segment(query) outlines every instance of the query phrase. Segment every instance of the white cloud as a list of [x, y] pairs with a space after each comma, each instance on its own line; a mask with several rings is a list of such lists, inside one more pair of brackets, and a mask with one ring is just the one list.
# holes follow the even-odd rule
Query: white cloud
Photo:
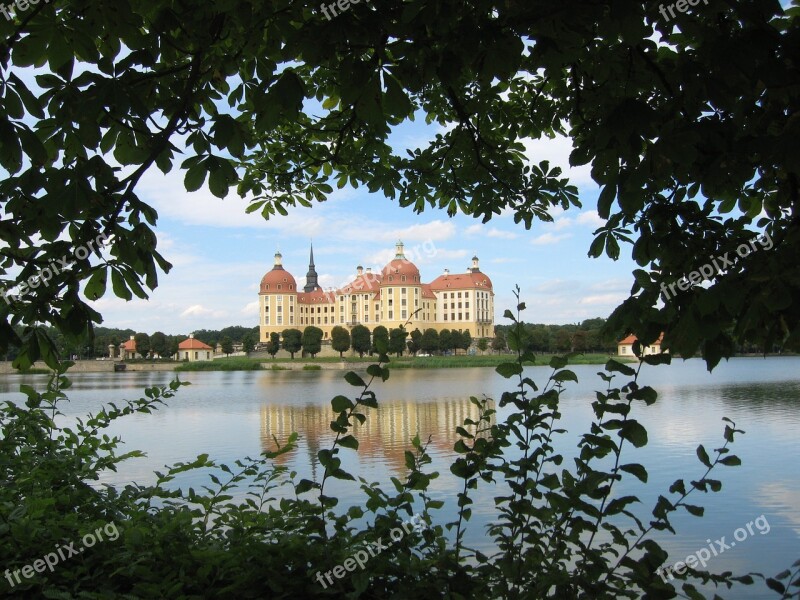
[[526, 149], [526, 157], [532, 162], [537, 164], [544, 160], [548, 160], [551, 166], [562, 167], [562, 177], [568, 177], [572, 185], [596, 188], [597, 184], [591, 179], [591, 165], [586, 165], [578, 167], [569, 167], [569, 156], [572, 150], [572, 143], [570, 138], [560, 136], [553, 139], [545, 138], [537, 140], [525, 139], [523, 143]]
[[473, 224], [465, 229], [464, 233], [467, 235], [474, 235], [482, 233], [486, 226], [479, 224]]
[[607, 306], [611, 305], [616, 306], [622, 303], [628, 296], [627, 294], [617, 293], [606, 293], [608, 294], [589, 295], [578, 299], [578, 304], [587, 305], [594, 305]]
[[393, 241], [397, 240], [408, 241], [442, 241], [451, 238], [456, 232], [456, 227], [452, 221], [436, 220], [428, 223], [412, 225], [404, 228], [396, 229], [379, 234], [380, 239]]
[[588, 225], [595, 229], [605, 224], [605, 220], [601, 219], [596, 211], [590, 211], [579, 213], [572, 217], [561, 217], [558, 215], [564, 213], [562, 208], [558, 214], [551, 210], [551, 214], [554, 218], [554, 222], [550, 225], [545, 225], [542, 227], [552, 228], [558, 231], [578, 225]]
[[587, 211], [579, 214], [576, 218], [576, 222], [580, 224], [590, 225], [596, 228], [603, 226], [605, 222], [599, 215], [596, 211]]
[[259, 301], [254, 301], [247, 304], [241, 309], [240, 314], [250, 316], [259, 314]]
[[555, 220], [553, 224], [545, 227], [551, 227], [557, 231], [570, 227], [574, 224], [574, 219], [567, 217], [562, 217]]
[[469, 251], [461, 249], [463, 250], [437, 250], [435, 256], [437, 260], [446, 259], [457, 259], [467, 257], [469, 256]]
[[181, 313], [180, 317], [184, 318], [187, 317], [194, 317], [198, 316], [220, 318], [227, 314], [223, 311], [216, 311], [206, 308], [203, 305], [197, 304], [187, 308]]
[[616, 278], [595, 283], [588, 287], [591, 291], [611, 292], [627, 292], [631, 287], [631, 280]]
[[183, 173], [179, 168], [165, 175], [156, 169], [150, 169], [144, 175], [137, 189], [142, 198], [155, 208], [161, 217], [168, 217], [186, 225], [196, 225], [223, 228], [238, 228], [243, 227], [270, 230], [292, 230], [303, 231], [304, 235], [314, 236], [330, 230], [332, 224], [319, 216], [310, 216], [310, 208], [298, 207], [292, 208], [287, 216], [274, 217], [267, 221], [258, 212], [250, 214], [245, 212], [250, 203], [247, 199], [240, 198], [233, 189], [224, 200], [214, 197], [205, 186], [196, 192], [186, 192], [182, 179]]
[[512, 240], [517, 238], [518, 234], [507, 231], [505, 231], [495, 228], [491, 228], [487, 234], [488, 237], [493, 238]]
[[512, 240], [517, 238], [518, 234], [513, 232], [499, 229], [496, 227], [487, 228], [487, 226], [482, 224], [475, 224], [468, 227], [464, 230], [464, 234], [469, 236], [480, 235], [491, 238]]
[[561, 234], [545, 233], [537, 237], [530, 242], [535, 245], [552, 245], [557, 243], [564, 239], [571, 237], [571, 234]]

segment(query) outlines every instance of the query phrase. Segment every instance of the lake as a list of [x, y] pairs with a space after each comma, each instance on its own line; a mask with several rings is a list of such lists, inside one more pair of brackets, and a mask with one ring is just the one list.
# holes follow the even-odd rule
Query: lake
[[[710, 375], [701, 360], [676, 361], [672, 366], [644, 367], [638, 381], [659, 391], [658, 401], [649, 407], [637, 402], [632, 415], [648, 429], [650, 444], [639, 450], [626, 444], [622, 462], [642, 462], [651, 474], [647, 486], [632, 478], [616, 489], [618, 495], [634, 493], [644, 501], [632, 509], [646, 522], [658, 495], [667, 493], [674, 479], [697, 479], [705, 472], [694, 453], [701, 442], [710, 451], [723, 445], [723, 416], [731, 419], [747, 434], [738, 436], [731, 450], [744, 461], [740, 468], [719, 467], [710, 475], [724, 483], [721, 494], [693, 494], [690, 502], [707, 508], [702, 520], [680, 510], [672, 519], [678, 535], [660, 534], [654, 538], [669, 552], [671, 564], [725, 536], [730, 548], [709, 561], [708, 570], [776, 574], [800, 557], [800, 357], [779, 358], [736, 358], [722, 364]], [[179, 374], [193, 385], [181, 388], [169, 405], [150, 415], [132, 415], [109, 430], [123, 437], [125, 450], [146, 450], [148, 457], [131, 461], [104, 480], [110, 483], [152, 483], [154, 470], [207, 453], [216, 461], [231, 463], [242, 456], [254, 456], [273, 446], [272, 435], [283, 441], [294, 430], [301, 435], [297, 450], [279, 461], [307, 478], [320, 474], [315, 452], [331, 446], [331, 398], [338, 394], [352, 395], [354, 388], [343, 382], [341, 371], [260, 371], [252, 372], [196, 372]], [[375, 384], [380, 409], [368, 411], [368, 421], [357, 430], [360, 452], [342, 450], [343, 466], [371, 481], [386, 483], [390, 477], [405, 477], [403, 453], [416, 433], [432, 439], [429, 449], [440, 477], [432, 482], [430, 496], [447, 501], [439, 520], [444, 523], [452, 518], [459, 483], [449, 472], [456, 427], [476, 412], [468, 396], [497, 398], [514, 385], [488, 368], [394, 371], [388, 381]], [[68, 403], [60, 407], [67, 421], [96, 410], [103, 403], [141, 397], [144, 387], [169, 383], [173, 373], [75, 373]], [[554, 444], [569, 466], [580, 434], [588, 430], [595, 390], [605, 390], [605, 384], [596, 374], [601, 366], [572, 366], [581, 382], [568, 385], [562, 397], [562, 427], [569, 431]], [[482, 483], [469, 525], [468, 544], [486, 551], [492, 549], [484, 531], [494, 513], [493, 496], [499, 491]], [[45, 385], [46, 376], [10, 376], [0, 378], [0, 400], [20, 400], [19, 384]], [[365, 501], [356, 483], [336, 482], [325, 492], [340, 497], [340, 507]], [[742, 586], [719, 594], [726, 598], [778, 598], [766, 589]], [[529, 367], [525, 373], [542, 386], [551, 372], [546, 367]], [[178, 481], [182, 486], [206, 483], [198, 472]], [[764, 516], [744, 539], [738, 530]]]

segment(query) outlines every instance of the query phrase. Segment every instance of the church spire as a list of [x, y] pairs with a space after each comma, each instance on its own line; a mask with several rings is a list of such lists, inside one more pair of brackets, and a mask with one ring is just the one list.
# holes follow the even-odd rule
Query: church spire
[[306, 284], [303, 290], [307, 293], [313, 291], [319, 287], [318, 282], [318, 276], [315, 268], [313, 252], [313, 244], [312, 242], [310, 252], [310, 256], [309, 269], [306, 276]]

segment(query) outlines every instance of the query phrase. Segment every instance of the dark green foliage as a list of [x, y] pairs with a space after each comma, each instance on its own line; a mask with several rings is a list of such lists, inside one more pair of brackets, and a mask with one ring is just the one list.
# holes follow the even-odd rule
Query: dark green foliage
[[499, 330], [496, 326], [495, 331], [495, 336], [492, 340], [491, 345], [492, 350], [499, 352], [504, 352], [508, 350], [508, 346], [504, 330]]
[[341, 357], [343, 356], [343, 352], [350, 350], [351, 340], [350, 332], [346, 328], [339, 326], [332, 327], [331, 336], [331, 341], [332, 349], [339, 352]]
[[476, 344], [478, 350], [482, 353], [486, 351], [489, 347], [489, 340], [486, 338], [479, 338]]
[[461, 336], [461, 342], [459, 348], [467, 351], [472, 346], [473, 340], [469, 331], [465, 330]]
[[225, 336], [220, 339], [220, 343], [221, 349], [226, 356], [231, 354], [233, 351], [233, 342], [229, 337]]
[[464, 340], [463, 333], [458, 330], [453, 329], [450, 333], [449, 340], [449, 345], [446, 349], [452, 350], [455, 355], [458, 349], [461, 349], [464, 345]]
[[150, 352], [151, 348], [150, 339], [149, 335], [145, 333], [139, 333], [135, 335], [134, 339], [136, 351], [142, 358], [146, 358]]
[[374, 353], [384, 354], [388, 352], [389, 337], [389, 333], [386, 327], [382, 326], [377, 326], [372, 332], [372, 339], [371, 352]]
[[150, 348], [153, 353], [163, 358], [169, 357], [168, 344], [167, 336], [163, 332], [157, 331], [150, 336]]
[[320, 328], [313, 326], [307, 326], [303, 331], [301, 341], [302, 348], [305, 354], [310, 354], [313, 358], [321, 349], [321, 344], [323, 337], [323, 332]]
[[451, 330], [446, 328], [439, 331], [439, 348], [442, 352], [449, 351], [453, 348], [453, 338]]
[[440, 347], [440, 337], [438, 332], [432, 328], [424, 330], [421, 340], [421, 348], [423, 352], [431, 354], [438, 352]]
[[403, 327], [391, 329], [389, 333], [388, 352], [400, 357], [406, 349], [406, 340], [408, 333]]
[[407, 347], [410, 354], [414, 355], [421, 350], [422, 346], [422, 339], [423, 333], [418, 329], [416, 329], [410, 333], [410, 339], [407, 343]]
[[273, 359], [280, 349], [281, 348], [280, 341], [280, 334], [273, 332], [269, 335], [269, 340], [266, 344], [266, 349], [267, 353], [271, 355]]
[[255, 338], [252, 333], [247, 332], [243, 337], [241, 341], [242, 342], [243, 350], [247, 356], [251, 352], [252, 352], [255, 346]]
[[[587, 253], [618, 259], [626, 243], [635, 262], [630, 296], [610, 317], [608, 330], [650, 343], [664, 330], [666, 346], [686, 357], [700, 351], [711, 368], [740, 344], [800, 348], [800, 264], [798, 125], [798, 10], [773, 0], [703, 4], [669, 23], [652, 3], [489, 1], [386, 0], [379, 8], [363, 1], [329, 21], [303, 2], [139, 3], [61, 1], [31, 5], [0, 21], [0, 196], [3, 206], [0, 272], [10, 290], [81, 246], [91, 251], [34, 292], [0, 302], [0, 350], [24, 370], [39, 358], [55, 369], [62, 355], [97, 353], [93, 328], [103, 317], [87, 303], [111, 293], [121, 299], [145, 298], [171, 266], [157, 250], [156, 211], [138, 196], [137, 187], [148, 170], [179, 171], [189, 192], [205, 187], [220, 199], [235, 188], [264, 219], [327, 199], [336, 186], [363, 185], [419, 212], [431, 207], [488, 220], [505, 209], [529, 229], [536, 219], [552, 222], [552, 208], [580, 207], [577, 189], [545, 160], [533, 164], [522, 157], [523, 142], [565, 134], [572, 143], [571, 165], [589, 165], [601, 191], [596, 209], [603, 220]], [[439, 526], [411, 536], [362, 572], [323, 592], [310, 581], [309, 565], [329, 569], [363, 543], [385, 535], [418, 500], [428, 523], [437, 503], [425, 494], [433, 478], [426, 443], [415, 438], [406, 456], [408, 475], [390, 493], [364, 485], [368, 526], [349, 526], [359, 511], [335, 514], [336, 498], [323, 494], [326, 478], [351, 479], [337, 454], [358, 448], [350, 426], [378, 403], [369, 383], [384, 377], [388, 335], [374, 343], [382, 358], [366, 377], [347, 374], [359, 395], [334, 401], [336, 442], [317, 456], [325, 474], [321, 482], [296, 481], [268, 455], [213, 475], [211, 491], [167, 491], [172, 476], [192, 468], [217, 468], [205, 457], [169, 470], [155, 486], [114, 490], [94, 485], [113, 463], [116, 443], [96, 436], [112, 418], [106, 412], [68, 429], [56, 429], [47, 411], [59, 397], [59, 383], [41, 397], [29, 389], [27, 407], [3, 406], [0, 462], [5, 535], [16, 543], [0, 545], [4, 567], [20, 567], [112, 518], [124, 533], [113, 552], [96, 552], [29, 581], [19, 594], [30, 597], [337, 597], [564, 598], [673, 597], [674, 590], [652, 575], [666, 554], [646, 536], [651, 528], [670, 529], [669, 516], [690, 495], [717, 489], [705, 470], [737, 461], [725, 455], [737, 429], [725, 427], [726, 446], [702, 457], [702, 477], [677, 482], [644, 522], [631, 519], [629, 499], [614, 496], [619, 476], [646, 477], [646, 471], [620, 461], [621, 452], [648, 442], [633, 414], [655, 398], [620, 364], [609, 361], [591, 430], [582, 438], [578, 462], [560, 470], [552, 448], [563, 385], [575, 377], [560, 359], [542, 392], [522, 375], [532, 347], [591, 348], [599, 342], [567, 331], [537, 340], [516, 323], [505, 335], [518, 360], [497, 369], [518, 382], [498, 402], [515, 407], [505, 423], [492, 423], [492, 407], [478, 400], [480, 419], [463, 425], [454, 472], [464, 479], [453, 549]], [[470, 494], [496, 477], [509, 487], [490, 532], [500, 550], [492, 559], [461, 547], [461, 532], [469, 521]], [[664, 287], [750, 242], [764, 230], [771, 241], [708, 281], [664, 298]], [[418, 149], [392, 148], [388, 136], [419, 113], [443, 129]], [[797, 587], [797, 566], [766, 582], [780, 594]], [[269, 504], [274, 482], [295, 486], [300, 498]], [[247, 480], [256, 486], [248, 503], [235, 505], [226, 492]], [[300, 349], [300, 331], [286, 330], [283, 345], [292, 355]], [[522, 457], [504, 461], [499, 452], [514, 445]], [[54, 325], [64, 340], [57, 346], [47, 326]], [[732, 576], [698, 576], [716, 584]], [[680, 593], [698, 598], [690, 581]], [[499, 332], [492, 348], [506, 349]], [[151, 409], [146, 399], [129, 410]]]
[[353, 350], [359, 353], [359, 357], [363, 357], [365, 353], [370, 352], [371, 346], [371, 335], [369, 330], [366, 326], [360, 325], [356, 325], [351, 332]]
[[290, 353], [292, 359], [294, 359], [294, 354], [302, 349], [302, 331], [292, 328], [290, 329], [285, 329], [282, 333], [282, 349]]

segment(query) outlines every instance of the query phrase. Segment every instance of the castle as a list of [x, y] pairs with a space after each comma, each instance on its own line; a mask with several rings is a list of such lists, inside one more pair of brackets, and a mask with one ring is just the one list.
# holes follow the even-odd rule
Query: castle
[[355, 279], [340, 289], [326, 291], [319, 287], [312, 246], [305, 288], [299, 290], [292, 274], [283, 268], [281, 253], [277, 251], [273, 268], [262, 277], [259, 293], [260, 342], [268, 341], [270, 333], [279, 333], [288, 328], [303, 329], [310, 324], [321, 329], [326, 340], [330, 340], [332, 328], [338, 325], [349, 329], [362, 324], [371, 330], [380, 325], [390, 329], [405, 325], [408, 332], [427, 329], [469, 331], [473, 338], [492, 337], [494, 333], [494, 297], [491, 280], [479, 270], [479, 258], [473, 257], [471, 266], [466, 273], [450, 274], [447, 270], [430, 283], [423, 283], [418, 268], [405, 257], [403, 241], [397, 241], [395, 257], [377, 274], [358, 265]]

